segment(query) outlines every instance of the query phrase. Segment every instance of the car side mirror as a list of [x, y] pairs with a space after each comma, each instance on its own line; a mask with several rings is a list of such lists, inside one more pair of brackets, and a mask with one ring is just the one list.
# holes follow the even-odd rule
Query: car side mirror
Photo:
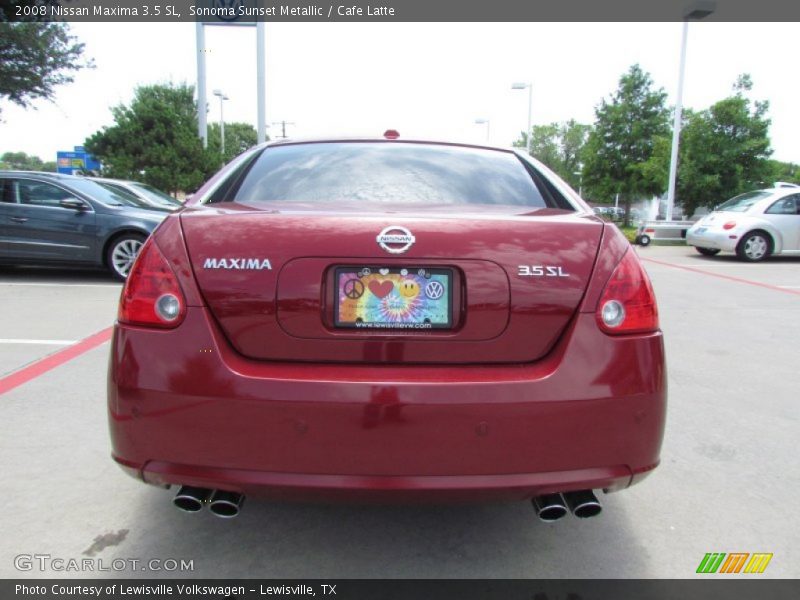
[[82, 201], [76, 198], [67, 198], [60, 200], [59, 205], [64, 208], [82, 211], [88, 210], [87, 205]]

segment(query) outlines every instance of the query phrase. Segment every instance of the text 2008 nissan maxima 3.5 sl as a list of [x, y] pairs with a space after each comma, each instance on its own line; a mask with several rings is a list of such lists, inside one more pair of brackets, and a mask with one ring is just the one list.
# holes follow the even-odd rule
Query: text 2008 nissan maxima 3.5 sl
[[542, 165], [512, 150], [405, 140], [390, 136], [378, 139], [271, 143], [238, 157], [194, 196], [193, 206], [167, 217], [143, 248], [123, 291], [111, 356], [108, 400], [114, 459], [132, 475], [150, 484], [181, 487], [174, 504], [187, 511], [208, 507], [219, 516], [237, 515], [245, 495], [290, 499], [405, 502], [531, 499], [540, 517], [551, 521], [571, 511], [582, 518], [601, 511], [595, 492], [621, 490], [642, 479], [658, 465], [665, 418], [666, 380], [664, 352], [653, 289], [636, 255], [614, 224], [603, 223], [567, 185]]

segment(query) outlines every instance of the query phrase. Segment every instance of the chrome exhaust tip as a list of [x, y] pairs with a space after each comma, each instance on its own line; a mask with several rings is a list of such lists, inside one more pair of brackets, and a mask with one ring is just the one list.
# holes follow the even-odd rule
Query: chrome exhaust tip
[[209, 510], [218, 517], [225, 518], [234, 518], [239, 514], [245, 498], [242, 494], [232, 492], [216, 490], [210, 500]]
[[580, 490], [582, 491], [568, 492], [563, 494], [566, 503], [573, 515], [579, 518], [588, 518], [596, 516], [602, 512], [602, 506], [592, 490]]
[[567, 508], [561, 494], [549, 494], [532, 498], [531, 502], [539, 518], [544, 522], [553, 522], [561, 518], [567, 514]]
[[189, 486], [182, 486], [174, 498], [173, 503], [177, 508], [185, 512], [199, 512], [208, 501], [212, 494], [212, 490], [208, 489]]

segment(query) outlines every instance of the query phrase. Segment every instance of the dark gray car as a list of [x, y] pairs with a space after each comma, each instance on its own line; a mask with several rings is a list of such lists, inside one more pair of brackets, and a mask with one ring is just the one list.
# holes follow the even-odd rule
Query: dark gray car
[[97, 182], [113, 191], [120, 191], [134, 196], [148, 205], [172, 211], [178, 210], [183, 207], [183, 203], [158, 189], [144, 183], [134, 181], [93, 177], [92, 180]]
[[111, 190], [83, 177], [50, 173], [11, 171], [0, 171], [0, 262], [18, 264], [30, 263], [91, 265], [108, 268], [116, 278], [125, 279], [138, 252], [147, 237], [170, 211], [150, 207], [133, 196]]

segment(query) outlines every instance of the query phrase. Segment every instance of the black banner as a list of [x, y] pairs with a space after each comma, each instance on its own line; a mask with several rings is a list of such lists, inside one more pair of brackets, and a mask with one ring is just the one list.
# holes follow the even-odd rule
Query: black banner
[[715, 579], [713, 575], [708, 579], [684, 580], [334, 580], [114, 580], [110, 579], [38, 580], [3, 580], [0, 584], [0, 597], [6, 600], [11, 598], [70, 599], [99, 598], [105, 600], [144, 598], [172, 598], [184, 600], [227, 598], [245, 599], [266, 598], [306, 598], [344, 600], [569, 600], [719, 600], [794, 600], [800, 596], [800, 583], [796, 580], [764, 580], [747, 578]]
[[77, 22], [184, 22], [235, 23], [304, 21], [331, 22], [526, 22], [583, 21], [598, 22], [677, 21], [702, 18], [714, 21], [800, 21], [800, 3], [795, 0], [568, 0], [350, 0], [335, 1], [293, 0], [2, 0], [2, 18], [9, 21], [30, 20]]

